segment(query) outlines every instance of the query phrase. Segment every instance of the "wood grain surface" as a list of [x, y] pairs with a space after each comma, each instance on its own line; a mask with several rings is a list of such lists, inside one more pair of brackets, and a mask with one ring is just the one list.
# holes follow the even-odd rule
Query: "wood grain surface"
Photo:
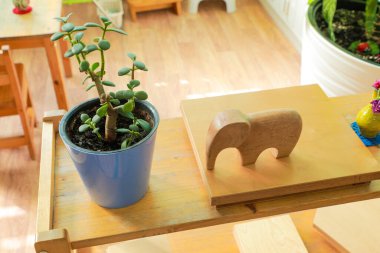
[[[185, 100], [182, 104], [183, 117], [200, 171], [207, 186], [212, 204], [219, 205], [235, 203], [257, 199], [346, 185], [369, 181], [380, 178], [380, 168], [377, 162], [356, 136], [345, 120], [336, 113], [329, 103], [327, 98], [317, 85], [287, 88], [251, 93], [246, 93], [202, 99]], [[298, 111], [302, 118], [303, 128], [300, 138], [290, 157], [279, 159], [274, 159], [269, 149], [262, 153], [254, 165], [242, 166], [239, 153], [236, 149], [223, 150], [216, 159], [215, 169], [211, 171], [206, 169], [206, 139], [207, 131], [211, 122], [217, 113], [229, 109], [237, 109], [245, 113], [250, 113], [279, 108], [288, 108]]]
[[61, 16], [62, 2], [61, 0], [57, 0], [53, 1], [49, 0], [31, 0], [30, 5], [34, 9], [30, 13], [23, 15], [15, 15], [12, 11], [14, 7], [11, 1], [2, 1], [1, 5], [0, 16], [0, 38], [19, 37], [25, 37], [48, 34], [52, 34], [59, 31], [60, 24], [58, 22], [54, 22], [53, 18]]
[[286, 252], [299, 253], [306, 253], [308, 252], [305, 247], [290, 216], [288, 215], [281, 216], [278, 216], [262, 219], [252, 221], [235, 225], [234, 230], [234, 236], [241, 253], [282, 253]]

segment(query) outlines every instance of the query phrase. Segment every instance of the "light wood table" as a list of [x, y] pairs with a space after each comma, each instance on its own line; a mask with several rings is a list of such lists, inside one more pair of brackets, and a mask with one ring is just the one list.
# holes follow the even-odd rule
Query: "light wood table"
[[30, 48], [42, 47], [45, 48], [51, 75], [53, 81], [55, 94], [57, 99], [58, 107], [62, 109], [68, 109], [63, 77], [59, 58], [62, 57], [64, 69], [67, 77], [72, 76], [70, 63], [69, 59], [63, 58], [63, 54], [67, 49], [66, 41], [60, 40], [60, 44], [62, 55], [60, 56], [57, 48], [57, 44], [50, 41], [50, 36], [61, 29], [59, 22], [55, 21], [54, 17], [61, 16], [62, 0], [57, 0], [53, 1], [49, 0], [32, 0], [30, 5], [34, 8], [31, 13], [23, 15], [15, 15], [12, 11], [13, 8], [12, 1], [2, 1], [0, 11], [0, 45], [9, 45], [11, 49]]
[[[56, 134], [56, 127], [60, 118], [59, 113], [50, 115], [44, 118], [43, 127], [37, 222], [36, 252], [46, 251], [50, 253], [58, 252], [67, 253], [76, 249], [150, 236], [257, 218], [339, 204], [376, 198], [380, 198], [380, 180], [374, 181], [368, 184], [358, 184], [326, 190], [300, 193], [270, 199], [260, 200], [249, 203], [218, 207], [210, 206], [207, 190], [202, 181], [182, 119], [176, 119], [162, 120], [158, 130], [149, 191], [143, 199], [130, 207], [118, 209], [109, 209], [101, 208], [91, 201], [60, 138]], [[348, 112], [353, 114], [357, 110]], [[357, 99], [353, 96], [352, 101]]]

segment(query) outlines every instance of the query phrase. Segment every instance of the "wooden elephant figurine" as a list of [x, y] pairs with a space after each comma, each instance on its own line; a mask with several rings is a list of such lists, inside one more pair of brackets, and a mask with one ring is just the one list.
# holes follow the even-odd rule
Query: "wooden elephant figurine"
[[207, 134], [206, 153], [207, 169], [211, 170], [214, 168], [216, 159], [218, 155], [223, 149], [234, 147], [240, 151], [243, 165], [254, 164], [261, 153], [266, 149], [275, 147], [276, 151], [272, 154], [277, 158], [288, 157], [294, 148], [300, 136], [302, 128], [302, 119], [297, 111], [285, 109], [279, 109], [254, 113], [246, 115], [237, 110], [230, 110], [218, 113], [211, 124]]

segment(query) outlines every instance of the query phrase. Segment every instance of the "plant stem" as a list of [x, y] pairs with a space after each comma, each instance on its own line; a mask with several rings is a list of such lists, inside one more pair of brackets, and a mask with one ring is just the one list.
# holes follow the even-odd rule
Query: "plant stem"
[[118, 116], [118, 112], [112, 106], [110, 102], [108, 102], [109, 106], [108, 104], [107, 112], [105, 128], [105, 140], [108, 142], [113, 142], [116, 138], [117, 132], [116, 134], [117, 124], [116, 126]]
[[[75, 45], [73, 44], [72, 41], [71, 33], [67, 33], [67, 35], [69, 39], [71, 46]], [[75, 55], [78, 62], [79, 65], [81, 62], [80, 57], [77, 55]]]

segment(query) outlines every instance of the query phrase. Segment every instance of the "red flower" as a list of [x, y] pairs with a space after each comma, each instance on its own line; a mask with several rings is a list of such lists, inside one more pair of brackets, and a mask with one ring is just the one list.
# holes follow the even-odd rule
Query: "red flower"
[[380, 88], [380, 79], [376, 81], [375, 82], [372, 86], [377, 90]]

